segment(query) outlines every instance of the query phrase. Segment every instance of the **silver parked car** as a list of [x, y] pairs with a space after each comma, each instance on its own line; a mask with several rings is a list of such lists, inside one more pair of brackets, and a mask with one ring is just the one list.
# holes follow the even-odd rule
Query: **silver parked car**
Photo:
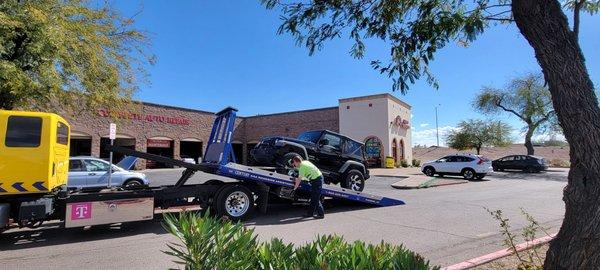
[[[92, 157], [71, 157], [69, 163], [68, 188], [73, 189], [99, 188], [108, 186], [108, 173], [110, 165], [108, 161]], [[111, 182], [111, 186], [127, 188], [132, 188], [144, 186], [148, 186], [149, 182], [145, 174], [128, 170], [134, 167], [134, 163], [138, 160], [134, 157], [126, 157], [116, 165], [112, 165], [113, 171]]]

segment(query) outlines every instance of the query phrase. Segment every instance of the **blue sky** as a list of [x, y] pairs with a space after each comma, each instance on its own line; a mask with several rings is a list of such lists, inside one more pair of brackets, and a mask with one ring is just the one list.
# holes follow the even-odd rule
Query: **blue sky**
[[[237, 107], [244, 116], [335, 106], [339, 98], [380, 93], [391, 91], [391, 79], [381, 75], [370, 67], [369, 62], [376, 59], [386, 60], [389, 49], [379, 40], [368, 41], [365, 59], [357, 60], [348, 55], [352, 43], [346, 36], [329, 43], [323, 49], [310, 58], [305, 48], [295, 46], [294, 40], [288, 35], [275, 35], [280, 22], [278, 11], [264, 9], [257, 0], [194, 1], [190, 0], [168, 1], [153, 1], [130, 0], [112, 2], [126, 17], [142, 11], [136, 18], [136, 27], [149, 32], [153, 43], [151, 50], [157, 57], [156, 65], [149, 67], [149, 83], [140, 85], [136, 98], [145, 101], [211, 111], [217, 111], [227, 106]], [[498, 25], [490, 28], [467, 48], [452, 43], [439, 52], [431, 67], [441, 86], [436, 90], [423, 81], [414, 84], [406, 95], [394, 94], [413, 106], [413, 143], [432, 145], [435, 138], [435, 105], [440, 104], [439, 123], [441, 131], [447, 131], [465, 118], [485, 118], [470, 107], [474, 95], [485, 85], [501, 87], [512, 77], [540, 70], [531, 48], [513, 25]], [[580, 41], [592, 79], [597, 86], [600, 81], [600, 35], [597, 27], [600, 23], [600, 15], [592, 17], [583, 15]], [[499, 117], [515, 126], [515, 140], [523, 140], [517, 136], [522, 125], [513, 117], [503, 115]]]

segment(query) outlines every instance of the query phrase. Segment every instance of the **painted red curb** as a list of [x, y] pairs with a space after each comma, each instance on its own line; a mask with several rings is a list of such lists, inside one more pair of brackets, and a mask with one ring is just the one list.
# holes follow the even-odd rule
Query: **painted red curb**
[[[512, 250], [508, 249], [504, 249], [499, 251], [475, 258], [453, 265], [442, 268], [442, 270], [463, 270], [468, 269], [485, 264], [490, 262], [513, 254]], [[523, 243], [516, 246], [516, 250], [520, 252], [549, 242], [555, 238], [556, 234], [536, 239], [535, 240]]]

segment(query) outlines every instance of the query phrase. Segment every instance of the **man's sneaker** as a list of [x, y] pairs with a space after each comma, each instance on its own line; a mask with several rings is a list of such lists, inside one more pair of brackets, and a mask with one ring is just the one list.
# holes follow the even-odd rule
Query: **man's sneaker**
[[314, 215], [313, 218], [318, 219], [324, 219], [324, 215]]

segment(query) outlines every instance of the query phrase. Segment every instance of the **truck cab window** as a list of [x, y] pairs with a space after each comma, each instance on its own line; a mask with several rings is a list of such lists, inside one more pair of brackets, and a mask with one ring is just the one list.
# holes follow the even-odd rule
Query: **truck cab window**
[[61, 144], [66, 145], [68, 144], [69, 130], [68, 126], [66, 124], [59, 122], [58, 121], [57, 132], [57, 143]]
[[5, 142], [6, 147], [39, 147], [41, 142], [42, 118], [38, 117], [16, 116], [9, 116], [8, 121]]

